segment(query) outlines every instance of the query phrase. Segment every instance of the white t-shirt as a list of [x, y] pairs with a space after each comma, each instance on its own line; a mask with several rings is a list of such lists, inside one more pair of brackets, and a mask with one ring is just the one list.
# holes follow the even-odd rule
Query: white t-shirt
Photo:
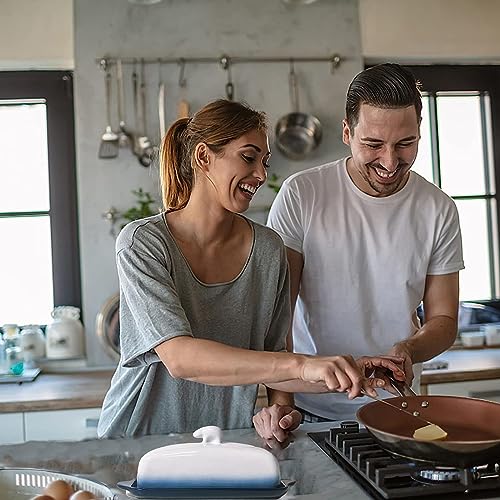
[[[397, 342], [415, 333], [419, 326], [415, 311], [423, 299], [426, 276], [453, 273], [464, 268], [458, 213], [454, 202], [437, 187], [412, 171], [407, 183], [399, 192], [384, 198], [370, 196], [358, 189], [348, 175], [346, 158], [294, 174], [283, 183], [270, 211], [268, 225], [281, 235], [286, 246], [301, 253], [304, 258], [301, 286], [293, 320], [294, 352], [324, 355], [351, 354], [355, 357], [385, 353]], [[334, 419], [353, 419], [358, 407], [368, 401], [367, 397], [349, 401], [345, 394], [295, 394], [296, 405], [317, 415]], [[414, 385], [418, 387], [421, 367], [415, 366], [416, 378]]]

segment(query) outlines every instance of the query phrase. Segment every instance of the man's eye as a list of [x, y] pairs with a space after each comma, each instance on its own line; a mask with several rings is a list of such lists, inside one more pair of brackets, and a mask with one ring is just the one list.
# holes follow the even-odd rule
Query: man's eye
[[376, 144], [365, 144], [365, 146], [369, 147], [371, 149], [376, 149], [380, 148], [380, 145]]
[[401, 143], [400, 142], [399, 147], [409, 147], [413, 145], [413, 142], [409, 142], [411, 143]]

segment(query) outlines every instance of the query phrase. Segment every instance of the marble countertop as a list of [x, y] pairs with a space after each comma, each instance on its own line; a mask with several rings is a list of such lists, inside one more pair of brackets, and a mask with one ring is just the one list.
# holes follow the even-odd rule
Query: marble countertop
[[[47, 469], [72, 474], [80, 474], [103, 482], [114, 488], [117, 482], [135, 478], [138, 461], [147, 451], [164, 445], [185, 442], [197, 442], [190, 434], [162, 436], [149, 436], [137, 439], [95, 440], [76, 442], [30, 442], [17, 445], [8, 445], [0, 446], [0, 467], [27, 467]], [[326, 430], [330, 424], [306, 424], [294, 433], [294, 440], [288, 447], [271, 451], [279, 458], [282, 479], [291, 479], [296, 481], [283, 499], [299, 498], [303, 500], [329, 500], [336, 498], [347, 500], [367, 499], [371, 497], [359, 486], [337, 465], [331, 460], [307, 437], [306, 432]], [[253, 429], [224, 431], [223, 440], [239, 442], [260, 446], [265, 446]], [[129, 498], [116, 488], [117, 498], [122, 499]]]

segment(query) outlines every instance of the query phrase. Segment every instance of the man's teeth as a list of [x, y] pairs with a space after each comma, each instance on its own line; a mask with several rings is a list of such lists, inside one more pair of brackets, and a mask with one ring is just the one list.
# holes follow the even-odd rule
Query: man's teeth
[[388, 172], [384, 170], [381, 170], [377, 168], [375, 168], [376, 171], [379, 176], [385, 178], [390, 178], [392, 177], [396, 174], [397, 170], [396, 170], [392, 172]]
[[245, 183], [238, 184], [240, 188], [251, 193], [251, 194], [255, 194], [255, 193], [257, 190], [257, 186], [253, 186]]

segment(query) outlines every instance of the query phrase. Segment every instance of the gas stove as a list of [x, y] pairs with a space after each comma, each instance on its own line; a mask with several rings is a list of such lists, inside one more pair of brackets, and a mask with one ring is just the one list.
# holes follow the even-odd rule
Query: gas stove
[[332, 428], [326, 432], [311, 432], [307, 434], [323, 452], [346, 470], [374, 499], [429, 497], [439, 499], [450, 498], [487, 498], [500, 497], [500, 459], [495, 463], [469, 469], [442, 467], [393, 455], [383, 449], [367, 430], [359, 428], [359, 424], [355, 421], [341, 422], [340, 427]]

